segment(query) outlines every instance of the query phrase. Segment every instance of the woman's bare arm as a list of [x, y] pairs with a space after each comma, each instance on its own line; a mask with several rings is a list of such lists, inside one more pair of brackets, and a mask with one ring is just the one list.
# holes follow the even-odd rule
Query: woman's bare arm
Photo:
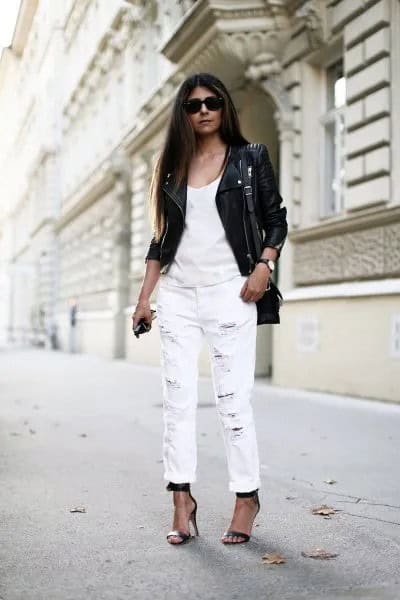
[[160, 275], [160, 261], [156, 259], [146, 259], [146, 268], [139, 295], [137, 304], [134, 313], [132, 314], [133, 324], [132, 326], [134, 329], [142, 317], [147, 324], [151, 324], [150, 298], [158, 282]]

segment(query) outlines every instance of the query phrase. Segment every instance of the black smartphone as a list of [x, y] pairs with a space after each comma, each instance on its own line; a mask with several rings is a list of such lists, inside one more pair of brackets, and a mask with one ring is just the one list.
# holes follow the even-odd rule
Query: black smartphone
[[[142, 318], [133, 330], [136, 337], [139, 338], [140, 335], [147, 332], [151, 330], [151, 325], [146, 323], [144, 318]], [[156, 316], [156, 311], [155, 309], [151, 309], [151, 317], [152, 321]]]

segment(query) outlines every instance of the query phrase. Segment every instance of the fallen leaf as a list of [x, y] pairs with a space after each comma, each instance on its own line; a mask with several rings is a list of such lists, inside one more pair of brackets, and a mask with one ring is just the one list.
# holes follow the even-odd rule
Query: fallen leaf
[[312, 514], [318, 515], [328, 515], [335, 514], [339, 510], [328, 506], [324, 504], [319, 507], [311, 509]]
[[337, 481], [333, 479], [328, 479], [323, 481], [328, 484], [333, 484], [337, 483]]
[[84, 438], [88, 437], [87, 436], [87, 434], [86, 433], [82, 433], [78, 435], [81, 437]]
[[325, 560], [333, 558], [337, 556], [338, 556], [338, 554], [329, 552], [323, 549], [318, 548], [310, 552], [306, 552], [302, 551], [301, 554], [303, 557], [307, 557], [317, 559]]
[[36, 431], [35, 430], [30, 428], [29, 431], [32, 435], [36, 434]]
[[297, 498], [293, 496], [286, 496], [285, 499], [289, 500], [293, 500]]
[[70, 513], [86, 513], [86, 508], [84, 507], [75, 507], [70, 509]]
[[281, 555], [277, 553], [266, 553], [262, 558], [263, 564], [282, 564], [286, 562], [286, 558]]

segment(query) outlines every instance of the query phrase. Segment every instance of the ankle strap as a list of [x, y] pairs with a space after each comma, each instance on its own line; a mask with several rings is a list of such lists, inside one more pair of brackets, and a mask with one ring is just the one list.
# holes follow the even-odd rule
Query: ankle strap
[[178, 484], [171, 482], [169, 482], [166, 488], [169, 491], [179, 491], [190, 492], [190, 483], [178, 483]]
[[236, 496], [239, 498], [245, 498], [252, 497], [256, 496], [258, 492], [258, 487], [257, 489], [250, 492], [236, 492]]

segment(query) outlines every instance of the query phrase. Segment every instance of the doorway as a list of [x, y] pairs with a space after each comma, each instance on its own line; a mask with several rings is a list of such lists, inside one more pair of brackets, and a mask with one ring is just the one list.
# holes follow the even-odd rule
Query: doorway
[[[263, 143], [267, 146], [277, 181], [279, 186], [279, 139], [274, 114], [277, 108], [271, 97], [258, 88], [246, 86], [245, 90], [240, 91], [235, 98], [235, 103], [238, 109], [243, 134], [250, 142]], [[272, 326], [265, 325], [257, 328], [256, 364], [255, 371], [256, 376], [272, 377], [273, 361]], [[278, 270], [274, 279], [277, 284], [279, 275]]]

